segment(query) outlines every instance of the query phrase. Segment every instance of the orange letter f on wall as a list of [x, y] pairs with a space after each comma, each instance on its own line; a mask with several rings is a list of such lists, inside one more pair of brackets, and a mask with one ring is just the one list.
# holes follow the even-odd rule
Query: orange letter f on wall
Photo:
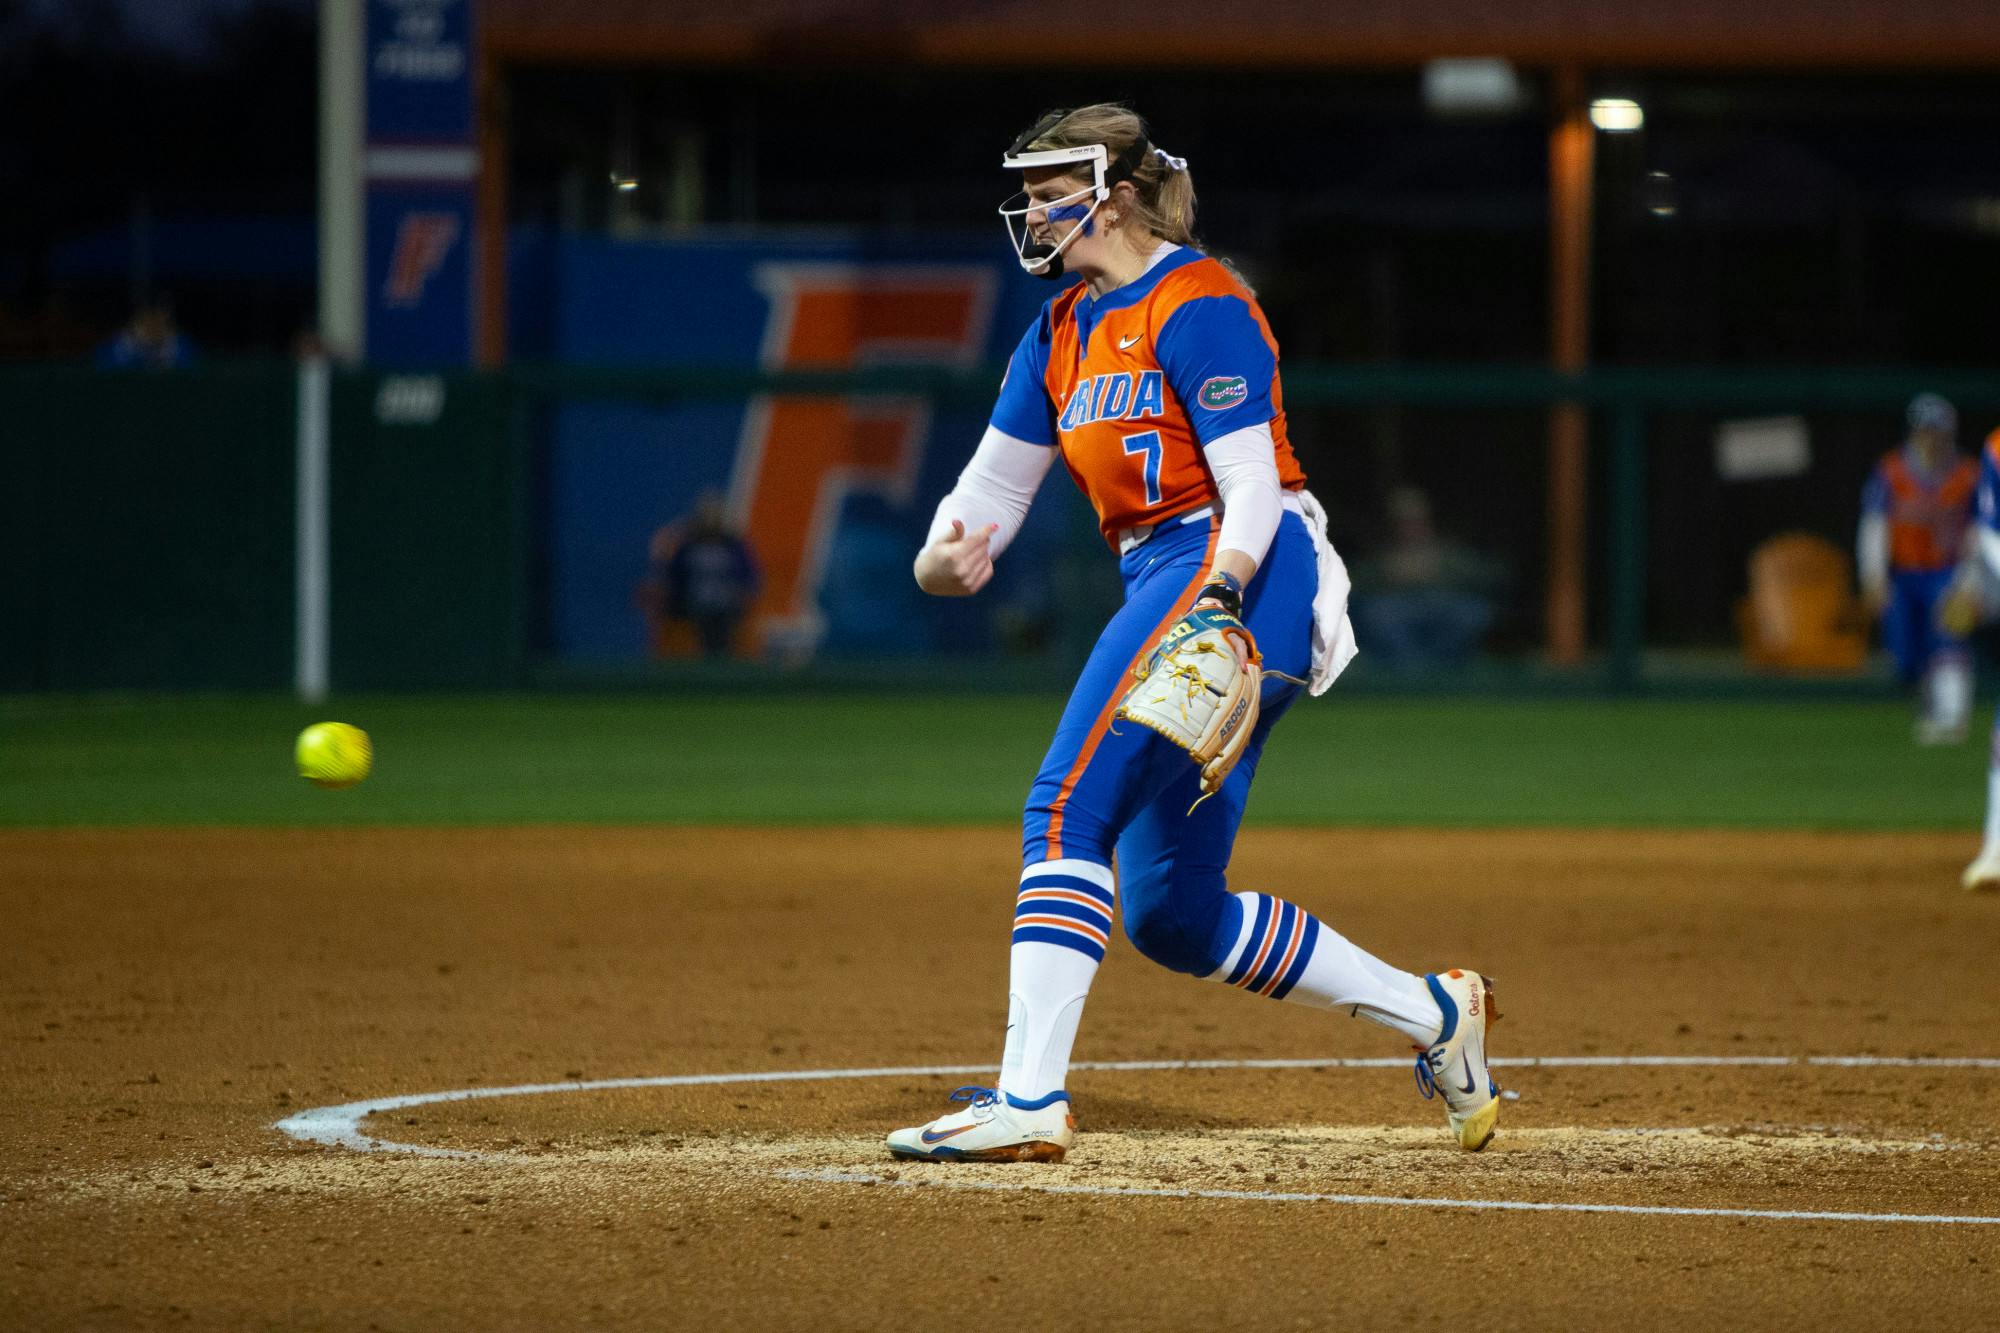
[[[800, 659], [811, 654], [824, 630], [817, 597], [846, 496], [873, 491], [901, 505], [910, 501], [931, 416], [925, 400], [905, 398], [840, 399], [766, 396], [750, 401], [731, 481], [730, 511], [762, 563], [765, 583], [754, 611], [760, 645]], [[761, 357], [765, 369], [849, 369], [886, 363], [976, 365], [983, 350], [996, 285], [990, 267], [946, 265], [765, 264], [758, 267], [753, 280], [771, 304]]]

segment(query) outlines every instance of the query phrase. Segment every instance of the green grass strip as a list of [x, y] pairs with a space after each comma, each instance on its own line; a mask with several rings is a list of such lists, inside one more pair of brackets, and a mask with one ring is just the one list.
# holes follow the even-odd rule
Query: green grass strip
[[[314, 710], [280, 698], [0, 698], [0, 825], [469, 825], [541, 822], [740, 824], [1012, 822], [1062, 706], [1059, 697], [664, 695], [349, 697]], [[1923, 749], [1912, 744], [1904, 707], [1872, 702], [1658, 701], [1341, 698], [1303, 701], [1279, 727], [1258, 777], [1251, 822], [1300, 825], [1765, 827], [1867, 829], [1976, 828], [1984, 805], [1984, 727], [1965, 746]], [[292, 775], [290, 749], [298, 728], [322, 717], [354, 722], [374, 737], [376, 775], [353, 791], [321, 792]]]

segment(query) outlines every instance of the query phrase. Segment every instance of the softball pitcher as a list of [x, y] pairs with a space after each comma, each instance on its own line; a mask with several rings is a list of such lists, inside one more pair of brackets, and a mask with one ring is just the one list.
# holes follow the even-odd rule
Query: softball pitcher
[[1124, 929], [1139, 951], [1163, 966], [1270, 998], [1347, 1011], [1398, 1031], [1414, 1044], [1421, 1092], [1440, 1097], [1458, 1143], [1476, 1152], [1492, 1139], [1499, 1101], [1486, 1064], [1485, 1030], [1494, 1015], [1490, 982], [1471, 969], [1412, 975], [1367, 954], [1291, 901], [1226, 885], [1229, 857], [1263, 747], [1302, 689], [1321, 694], [1356, 652], [1345, 610], [1349, 581], [1287, 440], [1275, 342], [1252, 292], [1194, 242], [1195, 193], [1186, 162], [1153, 145], [1141, 118], [1116, 104], [1045, 114], [1002, 158], [1025, 189], [1000, 209], [1023, 268], [1043, 278], [1081, 277], [1048, 302], [1015, 349], [987, 433], [938, 513], [914, 571], [922, 589], [937, 596], [971, 596], [987, 583], [1057, 454], [1098, 513], [1104, 538], [1119, 558], [1126, 600], [1102, 633], [1074, 689], [1028, 797], [1010, 964], [1008, 1023], [998, 1088], [959, 1088], [953, 1113], [887, 1136], [895, 1157], [936, 1160], [1062, 1160], [1076, 1126], [1065, 1081], [1078, 1024], [1122, 894]]

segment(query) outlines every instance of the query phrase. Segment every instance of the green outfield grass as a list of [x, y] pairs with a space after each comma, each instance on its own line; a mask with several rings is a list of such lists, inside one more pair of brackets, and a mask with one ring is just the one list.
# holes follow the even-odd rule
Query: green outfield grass
[[[0, 699], [0, 825], [173, 825], [482, 824], [550, 821], [780, 824], [1013, 820], [1061, 705], [1059, 698], [927, 696], [903, 701], [850, 695], [721, 697], [552, 695], [516, 697], [350, 697], [314, 710], [277, 698]], [[1582, 825], [1973, 829], [1984, 807], [1985, 735], [1955, 749], [1918, 749], [1909, 740], [1907, 712], [1893, 704], [1854, 702], [1658, 702], [1339, 698], [1305, 702], [1282, 724], [1260, 774], [1250, 817], [1260, 823], [1459, 826]], [[289, 749], [297, 729], [320, 716], [352, 721], [372, 732], [378, 753], [376, 776], [355, 790], [323, 793], [293, 776]]]

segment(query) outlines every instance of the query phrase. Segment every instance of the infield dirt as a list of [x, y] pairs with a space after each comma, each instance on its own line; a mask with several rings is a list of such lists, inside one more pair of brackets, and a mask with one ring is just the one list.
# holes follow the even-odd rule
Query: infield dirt
[[[1023, 1327], [1544, 1327], [1973, 1328], [2000, 1325], [2000, 1225], [1497, 1211], [1257, 1198], [1023, 1192], [1036, 1186], [2000, 1217], [2000, 1068], [1783, 1066], [1515, 1067], [1494, 1148], [1462, 1155], [1405, 1069], [1091, 1071], [1071, 1080], [1084, 1133], [1066, 1165], [962, 1169], [889, 1163], [879, 1134], [939, 1114], [958, 1078], [925, 1076], [552, 1094], [416, 1106], [365, 1121], [375, 1137], [498, 1155], [463, 1162], [299, 1144], [271, 1127], [307, 1107], [406, 1093], [627, 1076], [991, 1062], [998, 1055], [1016, 855], [1009, 829], [718, 830], [564, 829], [0, 832], [6, 1134], [0, 1141], [0, 1326], [922, 1328], [969, 1320]], [[1499, 1056], [2000, 1056], [2000, 900], [1956, 890], [1969, 839], [1946, 835], [1261, 831], [1244, 835], [1232, 880], [1299, 900], [1362, 945], [1406, 967], [1477, 966], [1497, 978]], [[1165, 973], [1117, 940], [1095, 987], [1076, 1055], [1091, 1061], [1400, 1056], [1385, 1029]]]

